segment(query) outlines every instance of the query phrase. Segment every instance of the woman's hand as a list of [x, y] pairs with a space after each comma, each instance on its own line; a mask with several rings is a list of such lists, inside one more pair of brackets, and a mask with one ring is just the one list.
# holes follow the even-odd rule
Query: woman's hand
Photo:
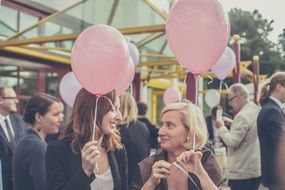
[[163, 179], [167, 178], [168, 175], [169, 177], [169, 173], [171, 164], [163, 160], [158, 160], [160, 161], [155, 162], [152, 167], [152, 171], [151, 176], [147, 182], [148, 184], [154, 188], [155, 187], [160, 183], [161, 179]]
[[203, 165], [202, 167], [201, 159], [203, 154], [199, 151], [195, 152], [192, 151], [194, 150], [188, 150], [190, 151], [185, 151], [180, 154], [177, 158], [177, 160], [183, 167], [187, 171], [195, 174], [198, 176], [202, 175], [200, 174], [205, 174], [206, 170], [205, 172]]
[[96, 163], [100, 157], [100, 152], [97, 146], [97, 141], [91, 141], [87, 143], [86, 143], [83, 148], [81, 152], [82, 158], [82, 167], [87, 176], [90, 176], [93, 172], [95, 168], [96, 164]]

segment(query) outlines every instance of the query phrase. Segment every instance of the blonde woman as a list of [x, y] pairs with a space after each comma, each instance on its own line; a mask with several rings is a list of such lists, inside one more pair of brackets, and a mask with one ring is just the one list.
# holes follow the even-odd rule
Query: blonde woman
[[207, 129], [203, 115], [198, 107], [188, 101], [168, 104], [162, 111], [161, 118], [161, 125], [158, 133], [160, 138], [162, 151], [146, 159], [138, 164], [138, 168], [131, 186], [131, 189], [153, 190], [165, 190], [169, 189], [190, 190], [214, 190], [225, 185], [225, 179], [212, 152], [204, 147], [207, 139]]
[[127, 92], [120, 96], [120, 101], [121, 105], [120, 110], [122, 114], [122, 121], [118, 128], [121, 134], [122, 139], [122, 143], [125, 145], [127, 153], [128, 159], [128, 174], [129, 182], [131, 181], [136, 167], [138, 163], [144, 159], [149, 156], [151, 143], [150, 138], [150, 134], [148, 129], [145, 124], [137, 120], [137, 116], [138, 112], [136, 102], [133, 96], [128, 92]]

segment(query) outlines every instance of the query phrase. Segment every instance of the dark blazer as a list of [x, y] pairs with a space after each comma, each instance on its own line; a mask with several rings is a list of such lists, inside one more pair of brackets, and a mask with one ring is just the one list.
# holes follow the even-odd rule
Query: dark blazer
[[13, 170], [14, 186], [14, 190], [47, 190], [46, 174], [45, 167], [45, 156], [47, 144], [41, 140], [40, 136], [36, 132], [31, 129], [28, 129], [26, 134], [18, 144], [13, 156]]
[[285, 140], [284, 134], [285, 132], [285, 116], [280, 107], [276, 102], [269, 98], [267, 102], [263, 106], [259, 113], [257, 121], [258, 133], [260, 145], [261, 153], [261, 158], [262, 184], [267, 187], [275, 187], [277, 184], [278, 174], [277, 176], [275, 167], [279, 167], [275, 165], [276, 161], [276, 155], [278, 151], [278, 146], [280, 142]]
[[[85, 174], [82, 168], [82, 161], [81, 154], [77, 154], [73, 153], [70, 147], [71, 140], [64, 139], [53, 142], [48, 145], [46, 153], [46, 167], [48, 186], [48, 190], [90, 190], [90, 185], [96, 176], [92, 175], [90, 177]], [[108, 151], [107, 154], [112, 175], [114, 184], [114, 190], [128, 190], [128, 186], [127, 159], [125, 150], [124, 148], [119, 150], [113, 151]]]
[[128, 177], [129, 183], [132, 179], [132, 177], [135, 169], [138, 163], [150, 155], [150, 134], [148, 129], [145, 124], [139, 121], [132, 121], [127, 125], [118, 125], [118, 128], [121, 134], [122, 142], [125, 145], [128, 159], [128, 169], [129, 179]]
[[142, 118], [138, 118], [138, 120], [144, 123], [147, 127], [150, 133], [151, 143], [151, 148], [156, 149], [158, 148], [158, 140], [157, 142], [158, 136], [158, 129], [155, 125], [150, 122], [148, 118], [144, 117], [140, 117]]
[[[167, 152], [163, 151], [161, 151], [156, 154], [152, 156], [147, 158], [138, 164], [138, 166], [135, 174], [131, 183], [130, 189], [133, 190], [139, 190], [144, 185], [151, 175], [152, 167], [155, 162], [161, 160], [167, 160]], [[203, 154], [202, 160], [201, 161], [203, 166], [207, 172], [209, 176], [216, 186], [220, 187], [226, 187], [226, 179], [223, 175], [221, 170], [214, 155], [208, 148], [202, 150]], [[201, 184], [199, 179], [195, 174], [191, 173], [189, 173], [189, 174], [199, 188], [198, 189], [190, 179], [188, 179], [188, 189], [195, 190], [197, 190], [202, 189]], [[167, 181], [164, 179], [162, 179], [155, 189], [156, 190], [167, 190]]]
[[[2, 170], [3, 186], [3, 190], [13, 190], [12, 170], [12, 166], [13, 152], [12, 147], [10, 145], [2, 127], [0, 127], [0, 154], [2, 165]], [[9, 116], [15, 135], [15, 137], [16, 145], [24, 135], [26, 128], [26, 123], [23, 121], [21, 116], [15, 113], [13, 113], [9, 115]]]

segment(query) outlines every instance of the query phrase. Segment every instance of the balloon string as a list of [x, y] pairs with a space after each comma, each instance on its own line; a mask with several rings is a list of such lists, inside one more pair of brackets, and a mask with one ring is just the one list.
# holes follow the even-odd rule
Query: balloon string
[[[194, 106], [194, 112], [196, 116], [197, 114], [196, 105], [197, 107], [198, 105], [198, 89], [199, 75], [194, 75], [195, 81], [195, 104], [196, 106]], [[196, 129], [197, 121], [195, 115], [194, 118], [194, 127], [193, 132], [194, 130], [193, 135], [193, 152], [195, 152], [196, 142]]]
[[192, 178], [188, 173], [189, 172], [185, 171], [186, 170], [179, 165], [180, 164], [182, 164], [180, 162], [176, 161], [172, 163], [172, 164], [182, 171], [187, 177], [191, 180], [198, 190], [200, 190], [200, 188], [198, 186]]
[[[101, 97], [102, 97], [108, 100], [113, 110], [115, 110], [114, 107], [114, 106], [111, 100], [105, 96], [102, 96], [98, 94], [95, 96], [99, 97], [96, 99], [96, 103], [94, 112], [93, 127], [92, 141], [96, 140], [95, 139], [96, 133], [96, 126], [97, 116], [98, 102]], [[103, 139], [103, 135], [99, 138], [98, 142], [98, 146], [100, 147], [102, 143]], [[99, 170], [97, 162], [96, 162], [95, 167], [97, 172], [97, 174]]]
[[132, 97], [133, 95], [133, 84], [131, 82], [130, 87], [130, 93]]
[[182, 100], [182, 98], [185, 88], [187, 85], [186, 84], [187, 74], [186, 72], [185, 76], [182, 89], [181, 91], [181, 95], [179, 99], [179, 104]]
[[227, 84], [223, 81], [223, 83], [226, 88], [227, 92], [228, 92], [229, 89]]
[[97, 113], [98, 101], [101, 96], [99, 95], [97, 95], [98, 99], [97, 97], [96, 102], [94, 113], [93, 126], [93, 127], [92, 141], [96, 140], [95, 139], [95, 135], [97, 135], [95, 133], [96, 127]]
[[223, 81], [221, 79], [219, 86], [219, 92], [221, 96], [222, 93], [222, 87]]
[[98, 102], [100, 98], [104, 98], [108, 100], [113, 110], [115, 110], [114, 106], [111, 100], [105, 96], [103, 96], [97, 95], [98, 98], [96, 100], [95, 110], [94, 113], [93, 128], [92, 141], [96, 140], [95, 139], [96, 134], [95, 134], [97, 115]]
[[213, 78], [209, 75], [206, 76], [211, 80], [207, 83], [208, 85], [211, 84], [213, 82]]

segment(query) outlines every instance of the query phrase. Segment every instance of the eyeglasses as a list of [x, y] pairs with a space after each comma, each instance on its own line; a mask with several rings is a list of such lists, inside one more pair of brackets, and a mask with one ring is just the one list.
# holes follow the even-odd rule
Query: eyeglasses
[[0, 97], [3, 99], [10, 99], [15, 100], [19, 98], [15, 97]]
[[233, 99], [237, 97], [237, 96], [237, 95], [230, 98], [228, 98], [228, 102], [230, 103]]

